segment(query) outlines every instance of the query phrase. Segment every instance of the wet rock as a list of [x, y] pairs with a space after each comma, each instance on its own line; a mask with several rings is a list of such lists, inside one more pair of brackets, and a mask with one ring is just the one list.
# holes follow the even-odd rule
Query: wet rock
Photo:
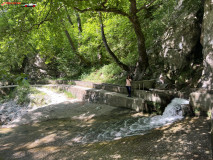
[[188, 104], [182, 104], [182, 106], [181, 104], [182, 114], [184, 117], [189, 116], [194, 116], [194, 113], [191, 106]]

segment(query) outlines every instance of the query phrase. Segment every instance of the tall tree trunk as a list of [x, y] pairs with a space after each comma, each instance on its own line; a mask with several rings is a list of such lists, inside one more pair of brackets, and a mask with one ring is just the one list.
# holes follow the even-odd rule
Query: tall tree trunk
[[77, 11], [76, 16], [77, 16], [78, 28], [80, 34], [82, 31], [81, 21], [79, 13]]
[[73, 25], [73, 24], [70, 16], [66, 7], [65, 5], [64, 7], [67, 13], [67, 18], [68, 20], [71, 25], [72, 27]]
[[102, 39], [106, 49], [115, 62], [124, 70], [127, 71], [129, 71], [129, 67], [121, 62], [117, 57], [112, 51], [109, 46], [105, 36], [104, 29], [103, 21], [102, 20], [102, 15], [100, 11], [99, 13], [99, 18], [101, 26]]
[[89, 63], [84, 57], [79, 54], [78, 53], [78, 52], [71, 37], [68, 31], [65, 29], [64, 31], [66, 35], [70, 45], [74, 53], [78, 58], [79, 56], [79, 58], [81, 61], [82, 62], [86, 65], [89, 65]]
[[140, 79], [142, 78], [142, 74], [144, 73], [146, 69], [149, 65], [148, 61], [148, 57], [146, 51], [145, 40], [144, 35], [142, 31], [140, 23], [137, 15], [137, 11], [136, 0], [130, 0], [131, 3], [130, 8], [130, 12], [131, 16], [129, 18], [133, 26], [135, 34], [136, 34], [137, 40], [138, 49], [139, 57], [136, 67], [135, 72], [135, 78], [139, 80]]
[[76, 48], [74, 43], [69, 33], [64, 24], [63, 20], [61, 20], [61, 22], [64, 27], [64, 31], [68, 40], [72, 50], [74, 53], [81, 61], [84, 65], [89, 66], [90, 64], [90, 62], [86, 60], [83, 56], [79, 54], [77, 48]]

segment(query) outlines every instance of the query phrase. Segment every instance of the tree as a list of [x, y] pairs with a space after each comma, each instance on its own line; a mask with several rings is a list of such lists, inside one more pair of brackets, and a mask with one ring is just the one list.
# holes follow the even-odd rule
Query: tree
[[104, 27], [102, 19], [102, 15], [100, 11], [99, 13], [99, 18], [101, 26], [101, 29], [102, 39], [106, 49], [110, 55], [113, 59], [118, 65], [119, 66], [124, 70], [127, 71], [129, 71], [129, 67], [121, 62], [117, 57], [112, 51], [109, 46], [106, 39], [104, 31]]
[[[149, 66], [147, 52], [146, 54], [146, 49], [144, 33], [143, 33], [141, 25], [137, 14], [142, 10], [147, 8], [151, 6], [156, 0], [152, 0], [151, 2], [143, 1], [142, 0], [143, 3], [136, 2], [136, 0], [124, 0], [117, 3], [115, 1], [111, 1], [105, 0], [104, 1], [98, 0], [93, 0], [93, 3], [86, 1], [82, 0], [77, 2], [72, 1], [69, 3], [78, 4], [74, 7], [77, 11], [82, 12], [94, 11], [101, 12], [109, 12], [121, 15], [128, 18], [132, 25], [134, 29], [135, 34], [137, 38], [138, 52], [139, 56], [135, 71], [135, 78], [137, 79], [141, 79], [143, 74], [148, 66]], [[65, 4], [69, 5], [68, 1], [65, 0]], [[139, 7], [140, 3], [142, 5]], [[128, 9], [129, 11], [126, 10]]]

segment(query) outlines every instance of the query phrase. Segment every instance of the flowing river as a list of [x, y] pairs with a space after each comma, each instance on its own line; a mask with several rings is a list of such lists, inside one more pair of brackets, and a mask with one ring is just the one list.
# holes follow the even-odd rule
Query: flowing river
[[114, 140], [129, 136], [137, 135], [141, 135], [146, 133], [150, 131], [151, 129], [163, 126], [167, 124], [170, 124], [174, 122], [183, 118], [182, 113], [181, 105], [185, 104], [189, 104], [189, 101], [184, 99], [176, 98], [172, 100], [172, 101], [166, 108], [163, 114], [164, 115], [160, 115], [152, 117], [141, 117], [133, 118], [135, 117], [127, 118], [119, 118], [119, 116], [117, 121], [112, 120], [112, 122], [110, 119], [101, 123], [99, 123], [86, 130], [82, 132], [78, 135], [76, 137], [76, 142], [87, 143], [102, 141], [110, 140]]

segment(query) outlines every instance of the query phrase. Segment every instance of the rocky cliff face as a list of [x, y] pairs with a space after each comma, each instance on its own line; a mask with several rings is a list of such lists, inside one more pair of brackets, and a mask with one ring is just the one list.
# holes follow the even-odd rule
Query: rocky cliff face
[[203, 48], [203, 56], [204, 58], [203, 62], [204, 68], [202, 74], [201, 82], [202, 86], [201, 87], [208, 89], [213, 89], [213, 0], [207, 0], [205, 1], [204, 10], [204, 15], [202, 29], [202, 36], [201, 40]]
[[164, 67], [175, 71], [184, 68], [186, 64], [187, 66], [187, 57], [189, 57], [192, 52], [193, 49], [197, 44], [200, 38], [201, 29], [200, 27], [198, 13], [200, 9], [200, 7], [195, 5], [191, 8], [189, 8], [189, 7], [185, 0], [180, 3], [176, 6], [175, 10], [172, 16], [173, 21], [170, 26], [167, 30], [162, 37], [162, 49], [160, 52], [160, 56], [165, 58], [164, 59]]
[[158, 48], [157, 50], [159, 66], [161, 66], [160, 73], [158, 68], [156, 68], [158, 74], [154, 75], [155, 78], [157, 78], [164, 83], [169, 83], [173, 87], [180, 89], [187, 86], [194, 87], [198, 87], [198, 80], [200, 79], [202, 72], [203, 53], [202, 51], [203, 47], [200, 41], [202, 29], [203, 13], [203, 2], [200, 0], [195, 3], [194, 0], [180, 0], [177, 4], [172, 14], [171, 13], [172, 20], [161, 38], [160, 42], [158, 42]]

